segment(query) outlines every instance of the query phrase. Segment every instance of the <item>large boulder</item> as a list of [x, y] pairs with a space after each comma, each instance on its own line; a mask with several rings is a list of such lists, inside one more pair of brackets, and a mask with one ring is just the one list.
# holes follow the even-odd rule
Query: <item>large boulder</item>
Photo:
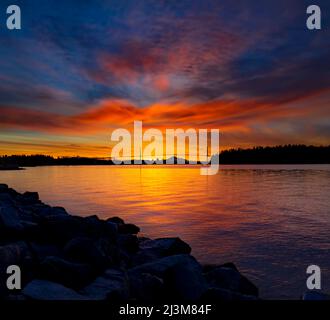
[[100, 244], [92, 239], [84, 237], [81, 237], [70, 240], [64, 248], [64, 254], [67, 259], [73, 262], [81, 263], [90, 265], [93, 269], [96, 274], [103, 271], [107, 268], [115, 263], [116, 248], [113, 246], [114, 253], [112, 256], [111, 253], [112, 252], [104, 250]]
[[41, 222], [42, 232], [41, 236], [48, 242], [62, 243], [63, 244], [74, 238], [81, 237], [87, 237], [97, 239], [101, 237], [105, 237], [110, 241], [115, 242], [117, 236], [114, 230], [104, 221], [100, 220], [96, 216], [86, 218], [74, 216], [66, 215], [58, 215], [56, 216]]
[[8, 185], [6, 184], [2, 184], [1, 182], [0, 187], [0, 193], [7, 192], [8, 188]]
[[29, 247], [34, 258], [38, 263], [40, 263], [46, 258], [49, 256], [58, 257], [62, 255], [62, 253], [61, 249], [57, 246], [53, 244], [46, 244], [34, 242], [29, 242]]
[[130, 273], [147, 273], [163, 278], [165, 274], [170, 268], [180, 264], [188, 264], [190, 263], [199, 265], [195, 258], [194, 259], [191, 255], [185, 254], [181, 255], [175, 255], [162, 258], [152, 262], [137, 266], [134, 267], [129, 270]]
[[42, 205], [34, 206], [34, 212], [37, 218], [38, 217], [40, 219], [48, 219], [55, 218], [59, 216], [64, 216], [64, 217], [68, 216], [68, 214], [66, 210], [64, 208], [60, 207], [53, 207], [46, 205], [40, 204]]
[[203, 276], [201, 267], [194, 258], [192, 258], [180, 263], [173, 266], [166, 271], [163, 278], [167, 294], [167, 298], [173, 301], [177, 301], [190, 302], [197, 301], [200, 299], [207, 289], [207, 284], [205, 279]]
[[22, 196], [27, 199], [30, 199], [31, 201], [38, 202], [39, 200], [39, 196], [38, 192], [25, 192]]
[[161, 238], [153, 240], [147, 239], [139, 242], [139, 250], [132, 258], [132, 265], [138, 265], [154, 261], [160, 258], [172, 255], [185, 254], [190, 254], [191, 250], [190, 246], [179, 238]]
[[177, 255], [170, 256], [148, 263], [131, 268], [129, 271], [130, 276], [137, 274], [147, 273], [163, 279], [166, 292], [166, 297], [164, 298], [168, 300], [193, 301], [197, 301], [207, 289], [207, 284], [202, 273], [202, 268], [195, 258], [187, 254]]
[[160, 278], [156, 276], [146, 273], [129, 273], [130, 294], [130, 298], [133, 300], [146, 303], [154, 303], [161, 302], [164, 295], [164, 281]]
[[51, 256], [44, 259], [39, 268], [39, 274], [40, 278], [52, 281], [63, 285], [70, 288], [79, 289], [85, 286], [93, 280], [94, 276], [91, 268], [89, 265], [70, 262], [58, 257], [53, 257]]
[[26, 192], [23, 194], [18, 194], [15, 199], [19, 204], [24, 206], [27, 205], [34, 205], [42, 202], [39, 199], [39, 194], [36, 192]]
[[0, 201], [1, 203], [1, 199], [4, 195], [8, 195], [14, 202], [15, 200], [20, 194], [18, 192], [11, 188], [8, 188], [8, 186], [4, 184], [3, 183], [1, 188], [0, 195]]
[[138, 234], [140, 232], [140, 228], [137, 226], [133, 224], [118, 224], [118, 232], [122, 234]]
[[147, 240], [143, 241], [140, 243], [140, 247], [142, 250], [151, 249], [157, 249], [161, 251], [166, 256], [182, 254], [190, 254], [191, 252], [191, 248], [187, 243], [183, 241], [178, 237], [173, 237], [175, 238], [160, 238], [152, 240]]
[[128, 278], [126, 273], [120, 270], [112, 269], [108, 269], [103, 275], [99, 277], [93, 282], [82, 290], [81, 293], [86, 296], [91, 300], [109, 300], [113, 302], [126, 301], [129, 296], [129, 287]]
[[6, 192], [7, 193], [0, 193], [0, 207], [4, 207], [13, 206], [15, 205], [15, 202], [13, 198], [10, 194]]
[[0, 246], [0, 265], [2, 266], [6, 266], [15, 264], [19, 264], [31, 257], [31, 253], [27, 243], [23, 242], [24, 241], [20, 241], [18, 242], [3, 246]]
[[109, 218], [105, 221], [109, 222], [114, 223], [118, 225], [122, 225], [125, 224], [124, 220], [118, 217], [113, 217]]
[[223, 289], [226, 289], [230, 291], [239, 293], [244, 295], [248, 295], [258, 297], [258, 288], [250, 281], [239, 272], [236, 268], [230, 267], [218, 267], [209, 272], [205, 274], [205, 276], [210, 286]]
[[4, 207], [0, 207], [0, 232], [3, 233], [10, 234], [10, 232], [18, 232], [22, 231], [23, 227], [20, 220], [19, 215], [19, 210], [15, 207], [11, 206], [8, 206]]
[[139, 249], [139, 242], [137, 236], [130, 234], [119, 234], [117, 238], [117, 242], [120, 249], [130, 255], [136, 253]]
[[73, 290], [62, 285], [54, 282], [43, 280], [34, 280], [27, 284], [27, 285], [22, 291], [25, 296], [30, 299], [37, 300], [45, 300], [49, 301], [53, 300], [57, 301], [62, 300], [72, 301], [73, 300], [87, 300], [89, 299]]

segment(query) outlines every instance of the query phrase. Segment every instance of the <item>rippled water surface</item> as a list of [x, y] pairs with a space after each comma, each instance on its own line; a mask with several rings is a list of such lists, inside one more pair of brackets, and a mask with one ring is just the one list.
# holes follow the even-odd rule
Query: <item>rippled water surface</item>
[[252, 280], [259, 286], [263, 298], [298, 298], [306, 289], [306, 269], [308, 265], [317, 264], [322, 268], [322, 285], [324, 290], [330, 292], [330, 165], [309, 165], [279, 166], [223, 166], [216, 176], [201, 176], [198, 166], [148, 166], [138, 167], [92, 166], [70, 167], [45, 167], [29, 168], [23, 171], [0, 171], [0, 182], [8, 184], [19, 191], [38, 191], [42, 200], [52, 205], [64, 206], [70, 213], [84, 215], [96, 214], [103, 218], [117, 215], [141, 227], [144, 235], [152, 237], [179, 236], [192, 246], [194, 255], [203, 263], [220, 263], [232, 261]]

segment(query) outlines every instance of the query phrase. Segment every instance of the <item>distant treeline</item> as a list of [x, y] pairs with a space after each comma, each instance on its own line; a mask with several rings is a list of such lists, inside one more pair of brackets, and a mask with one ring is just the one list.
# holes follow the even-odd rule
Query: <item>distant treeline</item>
[[[317, 146], [295, 145], [283, 145], [285, 146], [265, 147], [257, 147], [246, 149], [236, 149], [224, 150], [214, 157], [218, 158], [220, 164], [330, 164], [330, 146]], [[43, 155], [13, 155], [9, 156], [0, 156], [0, 167], [13, 166], [23, 167], [61, 165], [111, 165], [114, 163], [110, 160], [84, 157], [63, 157], [55, 158], [51, 156]], [[177, 158], [175, 156], [175, 163], [177, 162]]]
[[9, 156], [0, 156], [0, 166], [13, 166], [26, 167], [41, 166], [64, 165], [105, 165], [112, 164], [112, 160], [104, 160], [95, 158], [81, 157], [63, 157], [55, 158], [51, 156], [45, 155], [13, 155]]
[[236, 149], [224, 150], [218, 155], [220, 164], [330, 164], [330, 146], [317, 146], [295, 145], [283, 145], [285, 146], [265, 147], [257, 147], [246, 149]]

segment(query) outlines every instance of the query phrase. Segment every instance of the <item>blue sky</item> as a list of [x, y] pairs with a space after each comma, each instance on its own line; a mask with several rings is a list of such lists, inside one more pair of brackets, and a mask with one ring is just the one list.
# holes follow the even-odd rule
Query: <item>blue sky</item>
[[44, 153], [59, 154], [64, 145], [66, 154], [98, 154], [106, 144], [111, 128], [130, 125], [133, 120], [143, 120], [149, 127], [216, 127], [224, 132], [224, 147], [292, 143], [328, 144], [330, 140], [330, 71], [330, 25], [330, 1], [315, 1], [322, 9], [322, 30], [312, 32], [306, 28], [306, 9], [310, 1], [192, 1], [56, 1], [26, 0], [14, 2], [22, 9], [22, 31], [10, 31], [5, 28], [6, 10], [11, 1], [0, 1], [0, 153]]

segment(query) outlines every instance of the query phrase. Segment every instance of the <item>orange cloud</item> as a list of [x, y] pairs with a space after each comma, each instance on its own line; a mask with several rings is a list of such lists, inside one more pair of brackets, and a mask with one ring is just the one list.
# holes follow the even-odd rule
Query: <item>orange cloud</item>
[[[304, 107], [298, 107], [293, 103], [300, 104], [312, 97], [310, 94], [303, 98], [275, 103], [268, 103], [255, 100], [219, 100], [210, 102], [191, 104], [184, 102], [170, 104], [158, 103], [142, 108], [137, 107], [127, 101], [110, 99], [102, 101], [98, 104], [79, 114], [71, 115], [58, 114], [45, 111], [39, 111], [15, 107], [0, 106], [0, 124], [2, 129], [17, 129], [41, 132], [53, 132], [61, 134], [83, 135], [100, 132], [106, 132], [115, 127], [130, 127], [135, 120], [143, 121], [145, 127], [166, 128], [218, 128], [224, 131], [243, 129], [250, 124], [271, 121], [278, 118], [295, 118], [308, 115], [317, 116], [316, 107], [311, 109], [309, 104]], [[314, 95], [321, 95], [319, 91]]]

